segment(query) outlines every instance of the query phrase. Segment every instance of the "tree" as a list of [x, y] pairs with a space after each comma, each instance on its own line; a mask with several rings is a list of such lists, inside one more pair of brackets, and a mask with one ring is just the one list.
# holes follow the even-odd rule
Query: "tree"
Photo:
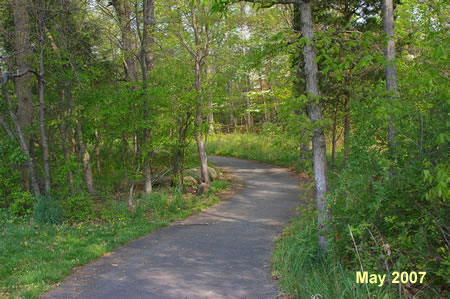
[[[386, 62], [385, 72], [386, 80], [386, 87], [391, 98], [394, 100], [398, 97], [397, 79], [395, 61], [395, 53], [394, 30], [394, 15], [393, 0], [383, 0], [383, 24], [384, 32], [387, 37], [387, 44], [385, 47], [384, 51]], [[388, 134], [388, 141], [389, 147], [394, 148], [395, 146], [395, 126], [392, 118], [389, 123]]]
[[[313, 129], [312, 144], [314, 175], [316, 186], [316, 204], [318, 211], [318, 222], [320, 234], [319, 244], [324, 250], [328, 247], [325, 235], [326, 227], [329, 216], [327, 209], [327, 202], [326, 193], [328, 190], [328, 173], [326, 155], [326, 147], [325, 136], [322, 124], [322, 111], [320, 105], [320, 95], [318, 77], [318, 69], [316, 61], [316, 54], [314, 46], [314, 35], [313, 20], [311, 8], [311, 1], [307, 0], [267, 0], [245, 0], [245, 1], [259, 4], [263, 7], [270, 7], [277, 4], [294, 4], [299, 5], [301, 17], [301, 29], [303, 36], [303, 52], [305, 66], [306, 88], [308, 99], [308, 113]], [[215, 5], [223, 5], [223, 2], [217, 1]]]
[[184, 36], [182, 32], [177, 31], [173, 31], [178, 40], [191, 56], [193, 59], [195, 79], [195, 87], [197, 94], [195, 122], [195, 136], [200, 162], [201, 178], [204, 183], [209, 183], [209, 177], [207, 159], [203, 129], [204, 117], [203, 113], [204, 99], [202, 84], [203, 84], [202, 77], [204, 74], [204, 67], [210, 51], [210, 45], [209, 26], [211, 22], [211, 17], [210, 4], [207, 2], [196, 1], [180, 6], [188, 24], [182, 24], [182, 26], [187, 26], [192, 33], [191, 37], [192, 41], [190, 41]]
[[[30, 34], [31, 27], [29, 14], [30, 4], [29, 0], [14, 0], [13, 3], [15, 42], [15, 49], [17, 54], [15, 56], [17, 71], [20, 72], [31, 69], [33, 60]], [[29, 72], [20, 77], [15, 78], [15, 83], [17, 99], [17, 116], [19, 125], [24, 135], [25, 141], [29, 143], [30, 136], [29, 138], [28, 130], [32, 123], [32, 109], [33, 105], [32, 100], [32, 74]]]

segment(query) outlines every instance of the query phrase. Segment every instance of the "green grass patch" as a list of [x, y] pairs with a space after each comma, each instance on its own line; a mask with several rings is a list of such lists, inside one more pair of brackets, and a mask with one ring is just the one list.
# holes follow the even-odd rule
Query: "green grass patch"
[[[284, 293], [292, 298], [368, 298], [369, 295], [365, 285], [356, 283], [356, 270], [346, 268], [345, 266], [334, 258], [331, 252], [326, 253], [318, 247], [318, 243], [317, 226], [314, 221], [306, 223], [300, 218], [296, 218], [284, 231], [280, 239], [277, 240], [275, 249], [272, 258], [272, 266], [273, 276], [279, 279], [280, 286]], [[370, 298], [395, 298], [396, 294], [393, 287], [387, 287], [369, 286]]]
[[254, 160], [279, 165], [285, 167], [293, 167], [300, 172], [309, 171], [312, 165], [310, 159], [299, 159], [299, 152], [298, 143], [294, 140], [288, 140], [284, 138], [278, 138], [273, 136], [269, 136], [252, 134], [241, 134], [235, 133], [233, 134], [221, 134], [213, 135], [208, 138], [207, 149], [208, 154], [237, 157], [245, 159]]
[[[167, 225], [172, 221], [183, 218], [200, 211], [219, 202], [220, 198], [212, 192], [202, 197], [194, 196], [187, 197], [175, 192], [155, 192], [150, 197], [139, 201], [135, 211], [130, 212], [126, 204], [119, 202], [111, 202], [104, 207], [102, 213], [102, 221], [92, 221], [88, 223], [79, 223], [75, 225], [63, 224], [38, 224], [30, 217], [14, 217], [7, 214], [5, 210], [0, 210], [0, 298], [14, 297], [25, 298], [35, 298], [49, 289], [55, 283], [69, 275], [74, 267], [81, 266], [130, 241]], [[228, 187], [228, 182], [218, 180], [213, 183], [213, 190], [218, 191]]]

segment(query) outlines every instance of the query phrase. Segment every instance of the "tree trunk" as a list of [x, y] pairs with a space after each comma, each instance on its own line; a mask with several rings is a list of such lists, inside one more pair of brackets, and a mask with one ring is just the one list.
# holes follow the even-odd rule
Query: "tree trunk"
[[[384, 50], [385, 59], [386, 61], [385, 73], [386, 79], [386, 87], [392, 98], [394, 100], [398, 97], [397, 78], [396, 74], [395, 55], [394, 28], [394, 21], [393, 0], [383, 0], [383, 22], [384, 32], [388, 38], [387, 45]], [[389, 124], [388, 133], [388, 144], [389, 148], [395, 148], [395, 132], [394, 121], [392, 117]]]
[[[96, 160], [97, 172], [98, 176], [101, 176], [102, 172], [101, 168], [100, 155], [100, 150], [98, 146], [97, 145], [96, 148]], [[96, 144], [98, 145], [100, 142], [100, 137], [98, 133], [98, 131], [96, 128], [95, 132], [96, 140]]]
[[[27, 11], [30, 5], [29, 0], [14, 0], [13, 5], [15, 40], [16, 59], [17, 71], [22, 72], [32, 67], [32, 58], [33, 60], [30, 37], [30, 23], [28, 11]], [[32, 74], [28, 72], [23, 76], [15, 78], [15, 84], [17, 99], [17, 114], [18, 124], [21, 129], [26, 142], [28, 145], [30, 137], [27, 130], [32, 124], [32, 97], [31, 78]]]
[[336, 139], [337, 123], [338, 105], [336, 102], [336, 107], [334, 112], [333, 119], [332, 138], [332, 148], [331, 163], [334, 167], [336, 155]]
[[[154, 6], [154, 0], [143, 0], [143, 27], [141, 39], [141, 49], [140, 54], [142, 78], [142, 86], [144, 93], [145, 100], [144, 101], [144, 120], [149, 122], [149, 103], [146, 91], [148, 87], [148, 71], [152, 72], [154, 63], [153, 54], [153, 50], [152, 50], [154, 42], [153, 33], [153, 29], [155, 25]], [[151, 133], [149, 127], [144, 127], [144, 163], [143, 167], [144, 177], [144, 191], [146, 196], [150, 195], [152, 191], [152, 178], [150, 161], [149, 156], [149, 149]]]
[[[45, 190], [48, 195], [51, 191], [50, 178], [50, 171], [49, 150], [47, 134], [46, 130], [45, 111], [45, 87], [44, 74], [45, 76], [44, 67], [44, 43], [45, 42], [41, 41], [40, 58], [40, 63], [39, 70], [40, 68], [39, 78], [39, 83], [40, 115], [40, 125], [41, 141], [43, 153], [44, 173]], [[41, 38], [43, 38], [44, 30], [43, 26], [41, 26]]]
[[263, 100], [264, 110], [264, 119], [265, 121], [269, 121], [269, 116], [267, 106], [266, 99], [264, 94], [263, 81], [261, 76], [260, 75], [259, 79], [261, 95]]
[[92, 169], [90, 163], [90, 155], [86, 146], [84, 143], [82, 130], [81, 123], [78, 121], [76, 126], [78, 138], [80, 153], [81, 159], [83, 164], [84, 172], [85, 183], [89, 193], [93, 196], [95, 194], [95, 190], [93, 178], [93, 174]]
[[[209, 127], [209, 133], [213, 133], [214, 131], [214, 119], [213, 110], [212, 97], [212, 93], [210, 89], [208, 95], [209, 95], [208, 102], [208, 112], [207, 119]], [[211, 84], [211, 70], [210, 65], [207, 65], [206, 70], [207, 79], [208, 85], [209, 87]]]
[[344, 109], [345, 113], [344, 120], [344, 153], [345, 157], [347, 157], [350, 149], [350, 142], [351, 126], [350, 105], [350, 98], [349, 94], [345, 96]]
[[[300, 3], [301, 17], [301, 24], [303, 36], [307, 38], [308, 42], [304, 47], [304, 55], [306, 79], [306, 87], [308, 94], [308, 109], [310, 120], [313, 125], [317, 122], [322, 120], [322, 113], [319, 100], [318, 68], [315, 60], [316, 56], [315, 49], [313, 45], [314, 39], [313, 22], [310, 1], [303, 1]], [[327, 201], [325, 194], [328, 190], [328, 181], [327, 168], [325, 135], [322, 127], [316, 127], [313, 132], [312, 142], [313, 150], [313, 161], [314, 175], [316, 183], [316, 205], [319, 212], [318, 217], [318, 222], [320, 235], [319, 244], [325, 250], [328, 246], [326, 238], [324, 235], [326, 223], [329, 217], [326, 207]]]
[[[247, 116], [246, 120], [247, 122], [248, 131], [252, 132], [253, 128], [253, 121], [251, 111], [251, 100], [247, 93], [249, 91], [250, 87], [250, 80], [248, 76], [246, 76], [245, 79], [245, 89], [244, 91], [246, 100]], [[244, 49], [244, 56], [245, 54], [245, 47]]]
[[196, 76], [195, 84], [196, 90], [198, 93], [199, 98], [197, 102], [196, 108], [196, 112], [195, 125], [196, 125], [195, 136], [196, 141], [199, 155], [200, 163], [201, 176], [201, 180], [206, 183], [209, 183], [209, 177], [205, 144], [203, 139], [201, 130], [203, 122], [202, 100], [201, 97], [201, 81], [202, 65], [198, 56], [198, 54], [195, 63], [195, 78]]
[[[31, 185], [34, 193], [36, 197], [40, 197], [40, 191], [36, 171], [35, 165], [27, 143], [17, 117], [15, 113], [9, 108], [8, 111], [11, 118], [13, 122], [21, 150], [25, 154], [27, 158], [26, 163], [31, 181]], [[6, 85], [2, 85], [2, 93], [7, 102], [8, 107], [13, 107], [11, 99], [8, 93]], [[6, 122], [2, 118], [2, 125], [5, 125], [6, 129]], [[10, 130], [7, 130], [9, 136], [12, 134]]]
[[129, 81], [134, 82], [138, 81], [138, 76], [136, 64], [136, 59], [133, 52], [132, 32], [131, 21], [131, 6], [128, 0], [116, 0], [111, 2], [115, 9], [119, 20], [122, 38], [122, 50], [124, 57], [124, 65], [126, 76]]

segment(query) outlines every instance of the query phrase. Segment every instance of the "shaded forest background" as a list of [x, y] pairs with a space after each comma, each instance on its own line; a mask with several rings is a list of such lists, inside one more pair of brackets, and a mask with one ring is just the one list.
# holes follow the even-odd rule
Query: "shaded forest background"
[[[158, 188], [170, 188], [186, 193], [185, 169], [199, 168], [198, 184], [210, 184], [207, 160], [208, 153], [232, 155], [291, 167], [312, 178], [316, 187], [314, 209], [300, 212], [303, 221], [295, 227], [296, 234], [313, 231], [312, 251], [300, 258], [313, 260], [323, 254], [323, 249], [346, 269], [360, 270], [357, 253], [371, 272], [427, 271], [427, 285], [410, 284], [400, 287], [400, 294], [442, 294], [447, 291], [450, 274], [449, 243], [449, 93], [448, 82], [449, 66], [448, 3], [442, 0], [366, 1], [250, 1], [246, 2], [198, 0], [161, 1], [147, 0], [78, 1], [72, 0], [1, 0], [0, 5], [0, 46], [2, 77], [2, 97], [0, 103], [0, 204], [3, 213], [53, 222], [77, 223], [101, 218], [102, 208], [109, 202], [126, 202], [133, 211], [139, 198], [149, 197]], [[389, 2], [394, 13], [389, 24]], [[295, 285], [288, 292], [300, 294]]]

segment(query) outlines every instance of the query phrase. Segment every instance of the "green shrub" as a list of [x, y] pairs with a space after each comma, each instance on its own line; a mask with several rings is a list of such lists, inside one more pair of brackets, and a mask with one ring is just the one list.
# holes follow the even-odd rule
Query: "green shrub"
[[15, 215], [24, 215], [29, 214], [32, 212], [33, 202], [33, 195], [28, 192], [15, 192], [11, 194], [12, 199], [7, 210], [11, 213]]
[[84, 193], [80, 193], [75, 195], [66, 197], [63, 202], [64, 216], [68, 221], [73, 222], [81, 222], [86, 221], [90, 219], [94, 216], [94, 210], [93, 201], [89, 194]]
[[47, 197], [42, 196], [38, 198], [38, 199], [34, 205], [34, 212], [33, 217], [35, 222], [39, 223], [58, 224], [62, 223], [62, 210], [60, 206], [53, 200]]

